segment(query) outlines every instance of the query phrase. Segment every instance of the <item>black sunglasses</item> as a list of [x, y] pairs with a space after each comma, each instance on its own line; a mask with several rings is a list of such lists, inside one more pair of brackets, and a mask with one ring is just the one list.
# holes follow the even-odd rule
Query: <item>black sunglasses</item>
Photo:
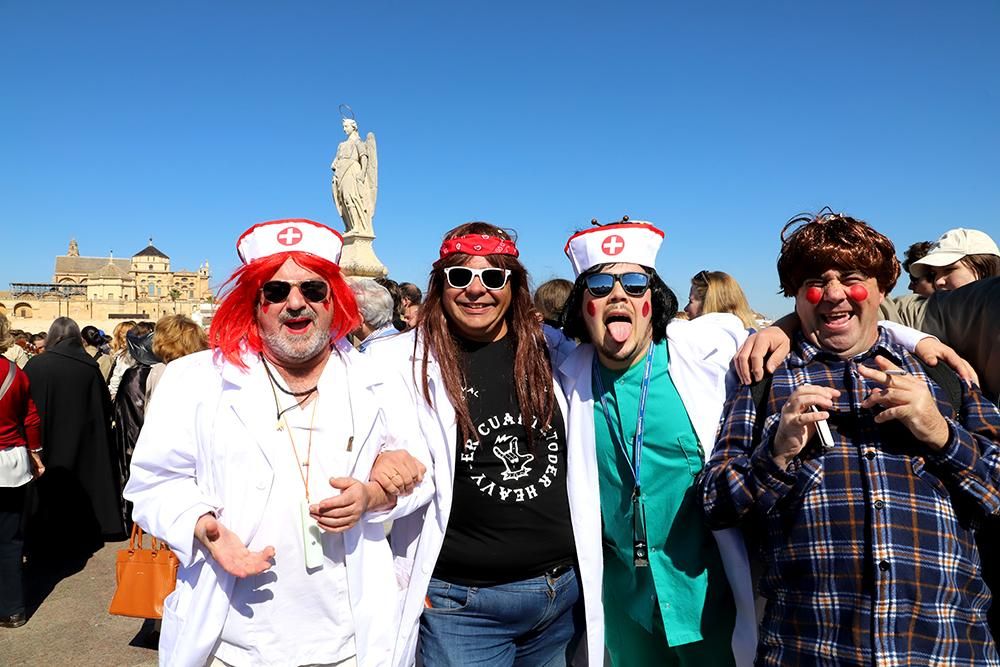
[[612, 291], [617, 280], [627, 295], [634, 297], [643, 296], [649, 287], [649, 277], [646, 273], [638, 272], [630, 272], [621, 274], [601, 273], [591, 274], [585, 278], [585, 285], [590, 294], [596, 298], [607, 297]]
[[261, 288], [261, 292], [265, 301], [274, 304], [285, 302], [290, 294], [293, 286], [297, 286], [304, 299], [310, 302], [321, 302], [326, 299], [329, 291], [327, 283], [321, 280], [289, 281], [272, 280], [264, 283]]
[[492, 267], [474, 269], [469, 267], [454, 266], [443, 269], [448, 285], [453, 288], [464, 289], [472, 283], [474, 277], [478, 276], [483, 286], [487, 289], [493, 291], [503, 289], [507, 283], [510, 275], [510, 270]]

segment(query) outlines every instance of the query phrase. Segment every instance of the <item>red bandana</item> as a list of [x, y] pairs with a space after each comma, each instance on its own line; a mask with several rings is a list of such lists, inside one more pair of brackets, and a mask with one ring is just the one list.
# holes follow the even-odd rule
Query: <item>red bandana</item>
[[519, 254], [514, 241], [484, 234], [470, 234], [443, 241], [440, 250], [440, 259], [455, 253], [463, 253], [471, 255], [483, 256], [499, 254], [510, 255], [517, 258]]

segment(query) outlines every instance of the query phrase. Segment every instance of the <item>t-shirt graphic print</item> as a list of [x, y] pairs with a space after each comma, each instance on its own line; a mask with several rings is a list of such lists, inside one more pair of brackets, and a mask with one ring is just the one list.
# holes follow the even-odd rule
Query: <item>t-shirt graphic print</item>
[[454, 494], [448, 526], [434, 577], [458, 584], [483, 586], [531, 578], [556, 565], [573, 562], [575, 555], [566, 484], [566, 444], [563, 417], [557, 408], [549, 429], [542, 430], [536, 418], [531, 418], [531, 440], [518, 404], [513, 380], [514, 350], [509, 337], [489, 344], [467, 344], [463, 350], [465, 377], [464, 394], [476, 433], [456, 443]]

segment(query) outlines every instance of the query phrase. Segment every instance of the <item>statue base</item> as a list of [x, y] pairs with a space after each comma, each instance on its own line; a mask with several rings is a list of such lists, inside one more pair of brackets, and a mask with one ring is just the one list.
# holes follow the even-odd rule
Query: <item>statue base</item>
[[355, 232], [347, 232], [343, 235], [344, 245], [341, 255], [340, 266], [345, 275], [358, 277], [381, 278], [388, 275], [388, 270], [377, 257], [373, 248], [374, 235]]

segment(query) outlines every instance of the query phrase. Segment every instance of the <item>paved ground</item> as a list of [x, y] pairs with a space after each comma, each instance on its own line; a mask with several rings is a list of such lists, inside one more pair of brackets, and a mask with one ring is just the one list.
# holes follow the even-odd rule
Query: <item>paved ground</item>
[[29, 573], [29, 604], [51, 587], [25, 626], [17, 629], [0, 629], [0, 666], [9, 667], [25, 665], [114, 666], [139, 667], [157, 665], [157, 650], [141, 647], [150, 626], [139, 619], [111, 616], [106, 612], [114, 589], [114, 563], [117, 550], [128, 542], [109, 544], [87, 561], [82, 570], [58, 581]]

